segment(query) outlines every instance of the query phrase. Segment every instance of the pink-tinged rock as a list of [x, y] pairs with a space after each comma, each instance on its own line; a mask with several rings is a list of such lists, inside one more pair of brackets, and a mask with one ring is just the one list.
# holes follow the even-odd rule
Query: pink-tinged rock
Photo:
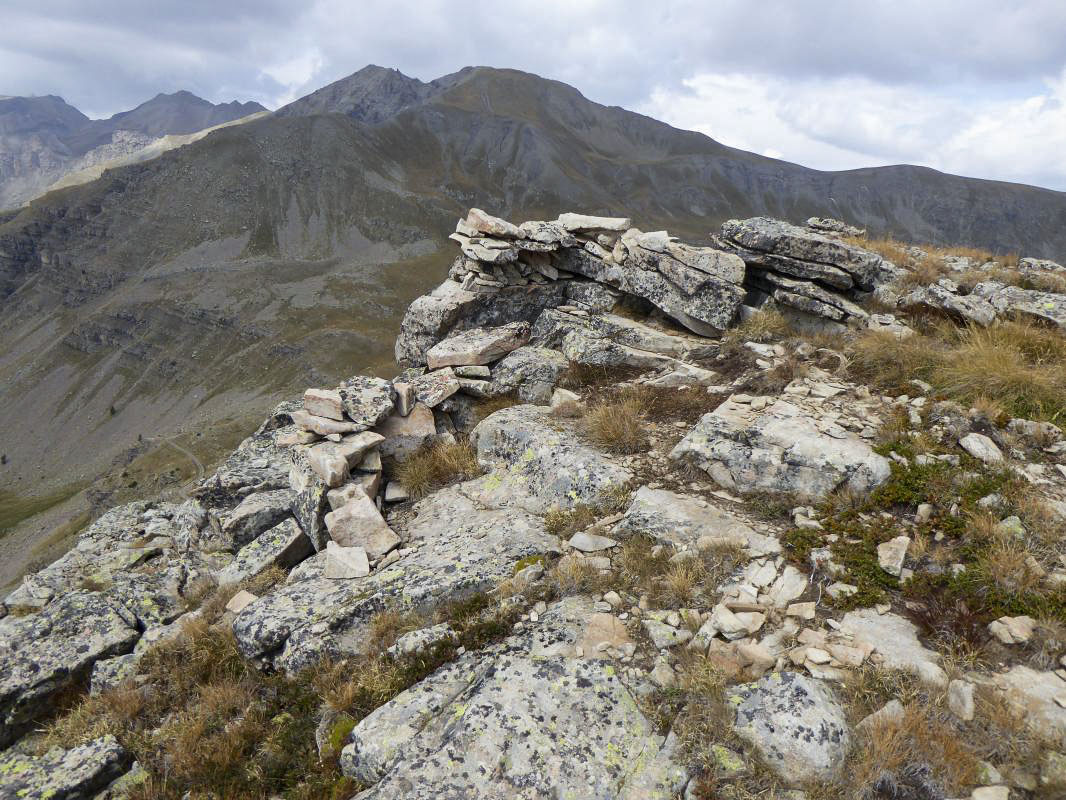
[[500, 236], [510, 238], [519, 238], [522, 234], [517, 226], [501, 218], [489, 214], [481, 209], [471, 208], [465, 221], [467, 226], [476, 232], [493, 236]]
[[300, 430], [311, 432], [323, 436], [331, 434], [345, 434], [355, 432], [362, 428], [351, 422], [335, 420], [311, 414], [304, 410], [297, 410], [290, 413], [294, 423]]
[[485, 365], [528, 343], [530, 334], [530, 325], [526, 322], [516, 322], [496, 328], [478, 328], [461, 333], [443, 340], [429, 349], [426, 354], [428, 365], [432, 370], [448, 366]]
[[416, 400], [416, 395], [415, 388], [411, 383], [405, 382], [393, 382], [393, 388], [395, 395], [395, 408], [397, 413], [401, 416], [405, 417], [409, 415], [415, 404]]
[[383, 460], [401, 463], [413, 452], [436, 437], [436, 427], [432, 409], [421, 403], [416, 403], [407, 417], [394, 415], [378, 426], [375, 431], [386, 438], [379, 448]]
[[322, 574], [324, 578], [338, 580], [352, 579], [366, 577], [370, 572], [369, 560], [366, 551], [360, 547], [343, 547], [331, 541], [327, 543], [326, 558]]
[[332, 540], [343, 547], [362, 547], [371, 559], [376, 560], [397, 546], [401, 541], [383, 519], [375, 504], [364, 492], [354, 493], [350, 501], [339, 509], [326, 515], [325, 521]]
[[307, 455], [309, 465], [316, 475], [330, 488], [338, 487], [347, 481], [349, 476], [349, 465], [347, 459], [341, 454], [337, 452], [337, 446], [332, 443], [323, 443], [309, 448]]
[[339, 421], [344, 420], [344, 410], [339, 391], [331, 390], [310, 388], [305, 391], [303, 398], [303, 407], [306, 412], [313, 415]]

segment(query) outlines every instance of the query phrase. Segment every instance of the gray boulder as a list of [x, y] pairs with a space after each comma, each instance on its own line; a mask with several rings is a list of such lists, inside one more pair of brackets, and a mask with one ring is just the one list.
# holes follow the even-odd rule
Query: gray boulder
[[278, 436], [295, 431], [291, 424], [287, 427], [270, 428], [259, 432], [241, 442], [237, 449], [226, 458], [214, 474], [201, 481], [192, 494], [205, 508], [230, 510], [251, 493], [287, 488], [290, 462], [288, 448], [277, 444]]
[[900, 308], [907, 310], [922, 309], [941, 312], [965, 322], [972, 322], [983, 327], [991, 324], [997, 317], [996, 308], [986, 299], [977, 295], [958, 295], [956, 285], [951, 281], [943, 279], [936, 284], [915, 289], [901, 298], [899, 302]]
[[[764, 217], [742, 220], [730, 220], [722, 225], [722, 235], [725, 240], [753, 251], [773, 254], [787, 259], [831, 266], [848, 274], [859, 289], [871, 290], [884, 280], [886, 268], [882, 257], [875, 253], [806, 228], [802, 228], [785, 222]], [[814, 275], [801, 275], [796, 277], [818, 278]]]
[[123, 774], [130, 764], [131, 756], [113, 736], [109, 735], [69, 749], [55, 747], [39, 758], [11, 750], [0, 754], [0, 797], [24, 800], [89, 800]]
[[479, 464], [490, 472], [481, 486], [480, 500], [490, 505], [516, 503], [532, 511], [541, 513], [552, 508], [570, 508], [579, 504], [600, 505], [611, 493], [631, 480], [632, 474], [606, 455], [582, 443], [573, 432], [562, 427], [546, 406], [519, 405], [496, 412], [481, 422], [471, 433]]
[[735, 729], [738, 735], [750, 742], [759, 752], [769, 767], [790, 783], [798, 784], [832, 777], [843, 764], [850, 745], [851, 736], [844, 712], [827, 686], [818, 680], [794, 672], [773, 672], [755, 683], [733, 687], [730, 691], [730, 702], [736, 706]]
[[493, 366], [490, 392], [493, 396], [515, 392], [521, 402], [542, 405], [548, 404], [559, 377], [568, 367], [569, 363], [562, 353], [549, 348], [529, 345], [514, 350]]
[[289, 515], [294, 496], [292, 489], [287, 488], [251, 494], [221, 519], [222, 539], [226, 548], [235, 551], [256, 539], [260, 534], [276, 525]]
[[303, 532], [294, 519], [288, 518], [261, 534], [254, 540], [240, 549], [234, 560], [219, 573], [217, 581], [221, 584], [238, 583], [259, 574], [274, 565], [287, 569], [294, 566], [315, 552], [312, 542]]
[[1026, 318], [1055, 325], [1061, 330], [1066, 330], [1066, 295], [1048, 292], [1024, 289], [992, 282], [982, 282], [974, 288], [972, 295], [987, 300], [999, 314]]
[[520, 320], [532, 321], [546, 308], [565, 303], [567, 281], [552, 281], [532, 287], [506, 287], [468, 291], [455, 281], [447, 280], [431, 292], [416, 299], [407, 309], [395, 345], [396, 360], [404, 366], [425, 365], [425, 352], [438, 342], [455, 333], [474, 328], [501, 325]]
[[727, 490], [745, 493], [764, 491], [793, 493], [812, 499], [822, 498], [837, 488], [845, 487], [858, 493], [866, 493], [887, 480], [891, 473], [889, 462], [856, 436], [834, 425], [821, 425], [796, 406], [779, 399], [759, 411], [730, 399], [702, 418], [671, 452], [671, 458], [691, 460]]
[[503, 326], [491, 328], [474, 328], [451, 336], [437, 343], [426, 352], [427, 364], [432, 370], [450, 366], [485, 365], [497, 360], [529, 341], [529, 322], [517, 321]]
[[338, 389], [345, 412], [360, 431], [372, 428], [388, 417], [394, 410], [393, 391], [390, 383], [384, 379], [360, 375], [350, 378], [339, 386]]
[[0, 747], [5, 746], [32, 720], [50, 710], [50, 698], [84, 678], [95, 661], [130, 651], [140, 636], [136, 619], [126, 609], [98, 592], [76, 590], [61, 595], [38, 613], [23, 617], [11, 616], [0, 619]]

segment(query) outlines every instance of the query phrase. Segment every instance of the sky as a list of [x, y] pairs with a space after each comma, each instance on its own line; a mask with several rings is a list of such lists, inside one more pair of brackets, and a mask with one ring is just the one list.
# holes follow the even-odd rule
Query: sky
[[728, 145], [828, 171], [908, 162], [968, 176], [1023, 182], [1066, 191], [1066, 0], [702, 0], [515, 0], [488, 2], [455, 0], [165, 0], [0, 0], [0, 95], [57, 94], [93, 117], [107, 116], [165, 92], [187, 89], [211, 101], [257, 100], [271, 109], [375, 62], [427, 81], [470, 65], [518, 68], [569, 83], [596, 102], [624, 107], [709, 136]]

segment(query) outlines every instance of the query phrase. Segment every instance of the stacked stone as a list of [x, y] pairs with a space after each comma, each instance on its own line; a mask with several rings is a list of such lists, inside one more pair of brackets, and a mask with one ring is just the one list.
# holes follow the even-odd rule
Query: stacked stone
[[553, 221], [531, 221], [516, 225], [473, 208], [451, 236], [463, 252], [450, 269], [449, 278], [465, 291], [499, 290], [507, 287], [541, 285], [568, 279], [591, 280], [647, 301], [692, 331], [705, 336], [718, 335], [732, 323], [744, 298], [744, 262], [731, 254], [712, 248], [685, 245], [664, 231], [645, 233], [633, 227], [629, 218], [613, 218], [564, 213]]

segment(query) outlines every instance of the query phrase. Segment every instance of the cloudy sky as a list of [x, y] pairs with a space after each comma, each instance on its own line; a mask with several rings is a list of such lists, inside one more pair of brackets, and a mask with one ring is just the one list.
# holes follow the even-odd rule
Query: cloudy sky
[[620, 105], [708, 135], [726, 144], [826, 170], [909, 162], [966, 175], [1024, 182], [1066, 190], [1066, 0], [670, 0], [509, 0], [505, 3], [458, 0], [298, 0], [2, 0], [0, 10], [0, 95], [59, 94], [94, 118], [129, 108], [159, 92], [186, 88], [212, 101], [255, 100], [273, 108], [373, 62], [427, 80], [469, 65], [511, 66], [566, 81], [597, 102]]

